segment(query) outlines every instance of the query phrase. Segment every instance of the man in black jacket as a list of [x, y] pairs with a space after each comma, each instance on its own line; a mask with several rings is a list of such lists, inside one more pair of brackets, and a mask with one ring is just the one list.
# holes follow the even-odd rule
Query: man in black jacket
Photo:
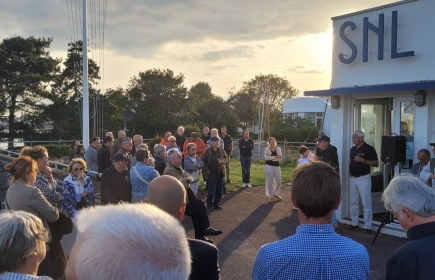
[[112, 164], [111, 149], [114, 142], [114, 138], [110, 136], [106, 136], [103, 140], [103, 144], [101, 148], [97, 151], [97, 155], [98, 173], [103, 173], [103, 171], [107, 168], [112, 166]]
[[[329, 164], [338, 172], [339, 172], [339, 162], [338, 158], [337, 149], [334, 145], [330, 145], [330, 139], [327, 135], [323, 135], [317, 139], [318, 148], [316, 150], [316, 156], [319, 160]], [[338, 222], [337, 220], [335, 211], [333, 211], [332, 223], [332, 226], [337, 233], [338, 231]]]
[[[181, 222], [184, 215], [186, 204], [186, 191], [180, 181], [170, 176], [165, 175], [154, 179], [150, 183], [147, 190], [146, 203], [153, 204], [174, 217]], [[192, 239], [188, 239], [188, 241], [191, 253], [192, 266], [190, 280], [201, 279], [210, 279], [214, 280], [221, 279], [219, 275], [220, 271], [218, 259], [218, 250], [216, 246], [204, 241]]]

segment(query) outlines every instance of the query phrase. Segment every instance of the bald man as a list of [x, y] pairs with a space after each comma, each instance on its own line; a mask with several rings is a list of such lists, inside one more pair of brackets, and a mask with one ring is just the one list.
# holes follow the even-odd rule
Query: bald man
[[[173, 216], [181, 222], [186, 208], [186, 190], [180, 181], [171, 176], [163, 175], [152, 180], [149, 185], [147, 192], [146, 203], [152, 204]], [[191, 280], [198, 279], [220, 279], [219, 273], [218, 250], [216, 246], [200, 240], [188, 239], [192, 261], [192, 268], [190, 278]]]

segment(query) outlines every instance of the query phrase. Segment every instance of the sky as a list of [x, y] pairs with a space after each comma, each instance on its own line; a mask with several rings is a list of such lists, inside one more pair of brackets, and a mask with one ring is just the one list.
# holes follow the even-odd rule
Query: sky
[[[182, 73], [185, 78], [185, 86], [189, 88], [199, 82], [209, 82], [214, 94], [227, 98], [229, 89], [242, 87], [244, 81], [248, 81], [260, 74], [274, 74], [287, 79], [298, 91], [328, 89], [331, 81], [332, 17], [394, 2], [390, 0], [254, 0], [247, 1], [231, 0], [207, 1], [197, 0], [88, 0], [88, 36], [90, 44], [89, 56], [101, 66], [101, 89], [121, 87], [127, 88], [130, 80], [133, 76], [152, 68], [171, 69], [176, 74]], [[65, 59], [68, 42], [82, 39], [81, 8], [82, 0], [0, 0], [0, 39], [16, 36], [53, 37], [53, 42], [49, 50], [52, 56]], [[104, 28], [103, 23], [105, 2], [107, 6]]]

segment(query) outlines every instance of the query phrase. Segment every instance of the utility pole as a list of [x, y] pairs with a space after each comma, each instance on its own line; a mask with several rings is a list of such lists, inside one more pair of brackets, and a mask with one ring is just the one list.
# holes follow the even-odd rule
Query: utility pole
[[83, 95], [82, 93], [83, 99], [83, 108], [82, 113], [83, 121], [82, 134], [83, 138], [82, 142], [86, 150], [89, 145], [89, 139], [90, 141], [89, 132], [89, 103], [88, 68], [87, 45], [87, 0], [83, 0], [83, 36], [82, 43], [83, 65]]

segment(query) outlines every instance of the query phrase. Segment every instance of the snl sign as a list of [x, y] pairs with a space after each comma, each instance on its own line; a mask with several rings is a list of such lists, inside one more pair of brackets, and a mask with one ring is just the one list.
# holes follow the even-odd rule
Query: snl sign
[[[384, 60], [384, 15], [383, 13], [379, 15], [378, 27], [369, 22], [369, 18], [364, 16], [363, 21], [363, 41], [362, 62], [368, 62], [368, 50], [369, 38], [368, 34], [369, 30], [373, 32], [377, 35], [378, 47], [378, 60]], [[345, 30], [349, 27], [352, 31], [357, 28], [355, 23], [351, 21], [347, 21], [342, 24], [340, 28], [339, 35], [341, 39], [344, 43], [348, 45], [351, 50], [351, 54], [347, 59], [343, 53], [340, 53], [338, 56], [340, 61], [344, 64], [350, 64], [356, 59], [358, 50], [356, 45], [345, 35]], [[414, 56], [414, 51], [398, 52], [397, 40], [398, 36], [398, 14], [397, 10], [392, 12], [391, 35], [391, 59], [401, 58]]]

